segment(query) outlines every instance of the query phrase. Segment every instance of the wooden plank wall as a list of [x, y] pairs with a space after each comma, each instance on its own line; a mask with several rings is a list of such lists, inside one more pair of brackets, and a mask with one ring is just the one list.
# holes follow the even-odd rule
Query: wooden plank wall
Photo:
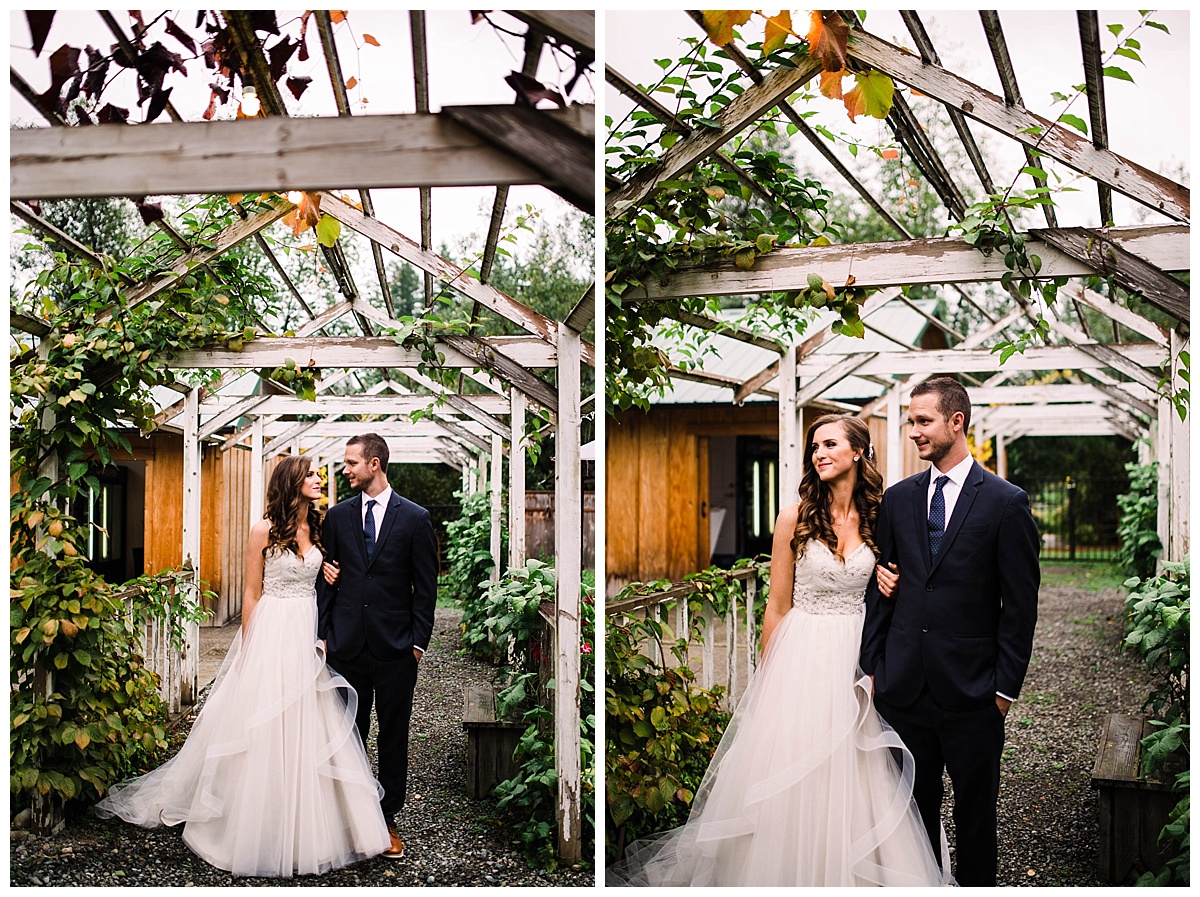
[[630, 582], [669, 578], [675, 581], [698, 569], [699, 558], [705, 556], [708, 540], [708, 521], [700, 517], [700, 503], [706, 500], [707, 437], [715, 435], [778, 435], [778, 411], [774, 404], [761, 403], [739, 408], [732, 406], [655, 406], [652, 412], [628, 411], [619, 414], [607, 425], [606, 458], [606, 593], [610, 596]]
[[222, 453], [222, 481], [220, 494], [221, 508], [221, 585], [218, 609], [210, 624], [219, 625], [240, 615], [245, 584], [245, 551], [251, 523], [249, 517], [251, 452], [235, 449]]

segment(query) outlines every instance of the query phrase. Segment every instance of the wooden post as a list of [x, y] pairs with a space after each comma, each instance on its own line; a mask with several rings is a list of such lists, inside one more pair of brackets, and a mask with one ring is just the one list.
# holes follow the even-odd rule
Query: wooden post
[[526, 455], [524, 439], [526, 408], [526, 395], [513, 387], [510, 394], [511, 408], [511, 430], [509, 460], [509, 568], [522, 568], [526, 561], [526, 504], [525, 500], [526, 484]]
[[490, 552], [493, 564], [489, 580], [494, 583], [500, 580], [503, 561], [501, 554], [502, 542], [501, 538], [502, 510], [502, 474], [503, 452], [502, 439], [500, 435], [493, 433], [491, 437], [490, 511]]
[[[182, 549], [183, 564], [191, 569], [190, 583], [186, 586], [191, 592], [190, 598], [199, 601], [202, 515], [201, 490], [201, 446], [199, 436], [199, 388], [192, 388], [186, 397], [183, 425], [184, 457]], [[198, 623], [190, 622], [187, 626], [184, 644], [178, 659], [179, 669], [170, 671], [175, 674], [164, 678], [168, 708], [171, 713], [179, 713], [183, 706], [194, 703], [198, 689], [199, 630]]]
[[800, 443], [804, 435], [799, 432], [802, 409], [797, 407], [796, 346], [791, 346], [783, 355], [780, 362], [778, 378], [779, 388], [779, 484], [780, 506], [786, 506], [796, 500], [802, 475], [802, 463]]
[[[1177, 498], [1172, 503], [1168, 534], [1170, 540], [1164, 543], [1164, 556], [1167, 560], [1180, 561], [1189, 556], [1190, 550], [1190, 457], [1190, 423], [1179, 420], [1177, 412], [1172, 408], [1171, 448], [1170, 495]], [[1171, 334], [1171, 358], [1173, 363], [1181, 351], [1190, 351], [1190, 339], [1182, 337], [1176, 329]], [[1188, 384], [1184, 382], [1173, 372], [1174, 385], [1175, 389], [1188, 388]]]
[[998, 431], [996, 437], [997, 475], [1004, 479], [1007, 479], [1007, 446], [1005, 437], [1003, 433]]
[[563, 324], [558, 324], [558, 409], [555, 439], [555, 488], [556, 624], [555, 752], [558, 789], [559, 854], [566, 864], [578, 863], [582, 854], [580, 739], [580, 666], [579, 613], [581, 581], [582, 493], [580, 450], [581, 402], [580, 364], [581, 342], [579, 334]]
[[[31, 794], [31, 830], [39, 835], [52, 835], [65, 828], [65, 814], [62, 799], [53, 793], [44, 795], [35, 790]], [[40, 659], [35, 661], [32, 673], [32, 689], [35, 699], [45, 699], [54, 692], [54, 670]], [[38, 474], [53, 483], [59, 478], [58, 452], [52, 451], [47, 453], [39, 467]], [[56, 424], [56, 416], [52, 406], [43, 413], [42, 424], [44, 433], [52, 431]], [[47, 338], [39, 341], [38, 354], [43, 361], [47, 358], [51, 344]]]
[[887, 465], [885, 486], [893, 485], [902, 479], [903, 469], [901, 429], [902, 425], [900, 412], [902, 383], [898, 382], [888, 390], [887, 399]]
[[265, 501], [264, 430], [264, 419], [260, 416], [253, 421], [251, 433], [250, 498], [250, 525], [252, 526], [263, 518]]

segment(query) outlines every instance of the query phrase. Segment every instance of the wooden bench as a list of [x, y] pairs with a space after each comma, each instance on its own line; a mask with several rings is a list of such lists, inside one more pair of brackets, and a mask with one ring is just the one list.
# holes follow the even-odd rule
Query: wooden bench
[[486, 797], [498, 783], [517, 775], [519, 765], [513, 758], [513, 753], [527, 725], [521, 721], [496, 719], [496, 688], [489, 686], [468, 686], [464, 690], [463, 726], [467, 733], [468, 741], [466, 772], [467, 797], [474, 799]]
[[1106, 719], [1091, 778], [1091, 787], [1099, 791], [1099, 818], [1100, 834], [1098, 875], [1104, 882], [1122, 884], [1138, 862], [1146, 870], [1158, 872], [1170, 855], [1159, 850], [1158, 838], [1179, 798], [1169, 782], [1139, 778], [1141, 740], [1153, 729], [1143, 717], [1112, 713]]

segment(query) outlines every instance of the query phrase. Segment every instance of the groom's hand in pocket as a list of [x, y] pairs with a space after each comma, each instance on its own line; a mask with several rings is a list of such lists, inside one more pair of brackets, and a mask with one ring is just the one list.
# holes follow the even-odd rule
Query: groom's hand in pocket
[[1012, 702], [1005, 698], [999, 695], [996, 695], [996, 704], [1002, 715], [1002, 716], [1006, 717]]

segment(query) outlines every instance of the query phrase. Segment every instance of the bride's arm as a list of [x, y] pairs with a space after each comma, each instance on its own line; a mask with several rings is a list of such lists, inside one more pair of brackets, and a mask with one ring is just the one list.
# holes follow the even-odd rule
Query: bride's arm
[[262, 594], [264, 567], [263, 551], [267, 545], [270, 528], [270, 521], [262, 520], [252, 525], [246, 551], [246, 568], [245, 583], [241, 615], [241, 631], [244, 640], [247, 633], [252, 612]]
[[771, 634], [791, 608], [796, 556], [791, 544], [798, 518], [798, 505], [793, 505], [781, 510], [775, 525], [770, 566], [770, 591], [764, 615], [762, 635], [762, 650], [764, 654]]

